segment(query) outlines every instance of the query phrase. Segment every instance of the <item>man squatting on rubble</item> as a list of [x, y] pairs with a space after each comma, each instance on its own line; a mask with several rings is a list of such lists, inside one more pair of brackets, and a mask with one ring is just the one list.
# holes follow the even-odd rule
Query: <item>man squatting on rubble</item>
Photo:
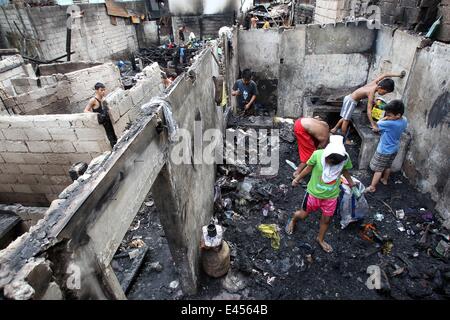
[[337, 207], [338, 199], [340, 192], [341, 174], [344, 176], [353, 190], [355, 185], [348, 170], [352, 168], [352, 163], [344, 145], [344, 137], [340, 135], [334, 135], [330, 137], [330, 143], [323, 149], [314, 151], [312, 155], [307, 162], [307, 166], [296, 176], [292, 182], [292, 186], [295, 187], [310, 173], [311, 177], [300, 210], [296, 211], [289, 220], [286, 226], [286, 233], [292, 234], [296, 225], [298, 219], [304, 220], [311, 212], [321, 209], [322, 213], [318, 235], [316, 239], [325, 252], [330, 253], [333, 251], [332, 247], [323, 239]]
[[367, 111], [367, 115], [372, 128], [376, 132], [378, 132], [378, 128], [372, 117], [372, 109], [375, 99], [375, 94], [384, 95], [394, 91], [395, 84], [393, 80], [388, 77], [398, 77], [402, 78], [407, 74], [403, 70], [400, 74], [390, 73], [384, 73], [371, 82], [356, 90], [351, 94], [347, 95], [344, 99], [340, 115], [341, 119], [331, 131], [333, 134], [337, 133], [340, 128], [342, 133], [345, 137], [347, 136], [348, 128], [352, 115], [359, 101], [365, 98], [368, 98]]
[[117, 140], [113, 127], [112, 123], [109, 116], [107, 108], [102, 106], [103, 101], [106, 96], [106, 88], [103, 83], [97, 82], [94, 87], [95, 93], [94, 97], [90, 99], [87, 105], [84, 110], [84, 112], [91, 112], [98, 113], [98, 119], [100, 124], [102, 124], [105, 128], [106, 133], [112, 148], [116, 144]]
[[257, 84], [251, 79], [252, 75], [250, 69], [245, 69], [242, 74], [242, 79], [237, 80], [234, 84], [232, 90], [232, 96], [237, 96], [238, 106], [239, 110], [247, 114], [253, 113], [252, 108], [256, 100], [258, 93]]

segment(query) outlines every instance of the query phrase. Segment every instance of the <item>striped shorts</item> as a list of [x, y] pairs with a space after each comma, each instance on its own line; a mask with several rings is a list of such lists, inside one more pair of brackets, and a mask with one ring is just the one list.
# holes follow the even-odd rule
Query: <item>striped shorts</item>
[[375, 152], [375, 153], [371, 160], [370, 165], [370, 169], [375, 172], [381, 172], [385, 170], [390, 168], [397, 154], [397, 153], [385, 155], [386, 154], [381, 154], [377, 152]]
[[351, 117], [356, 106], [357, 106], [357, 102], [351, 98], [351, 95], [347, 95], [344, 99], [340, 115], [344, 120], [351, 120]]

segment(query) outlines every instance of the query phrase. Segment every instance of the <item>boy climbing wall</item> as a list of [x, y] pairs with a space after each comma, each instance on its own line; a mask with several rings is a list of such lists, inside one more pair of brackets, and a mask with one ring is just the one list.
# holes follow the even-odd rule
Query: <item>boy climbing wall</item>
[[402, 78], [407, 74], [403, 70], [400, 74], [390, 73], [384, 73], [371, 82], [356, 90], [351, 94], [346, 96], [344, 99], [342, 108], [340, 114], [341, 118], [334, 128], [330, 132], [334, 134], [341, 128], [342, 133], [345, 137], [347, 134], [349, 123], [354, 110], [360, 100], [368, 97], [367, 112], [369, 121], [374, 131], [378, 131], [377, 125], [372, 118], [372, 109], [374, 102], [376, 93], [379, 95], [384, 95], [387, 93], [393, 92], [395, 86], [394, 81], [389, 77], [398, 77]]

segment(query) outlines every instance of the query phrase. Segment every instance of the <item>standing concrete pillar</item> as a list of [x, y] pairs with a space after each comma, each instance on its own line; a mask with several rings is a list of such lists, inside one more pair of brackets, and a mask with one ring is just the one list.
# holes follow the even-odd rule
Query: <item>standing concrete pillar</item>
[[197, 286], [198, 264], [195, 257], [190, 252], [187, 237], [196, 235], [186, 233], [185, 223], [186, 215], [186, 203], [188, 199], [182, 196], [182, 192], [178, 191], [174, 178], [174, 174], [170, 163], [167, 163], [160, 172], [152, 187], [152, 193], [156, 204], [160, 213], [160, 220], [163, 227], [176, 268], [180, 278], [182, 289], [185, 294], [191, 295], [197, 293]]

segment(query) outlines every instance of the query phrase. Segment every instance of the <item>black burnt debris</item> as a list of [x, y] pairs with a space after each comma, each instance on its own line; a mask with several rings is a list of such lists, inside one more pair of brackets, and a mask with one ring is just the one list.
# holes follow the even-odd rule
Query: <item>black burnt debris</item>
[[[130, 289], [128, 299], [288, 299], [397, 299], [401, 300], [416, 299], [442, 300], [450, 297], [450, 265], [448, 261], [449, 232], [440, 225], [433, 210], [434, 204], [428, 196], [421, 194], [399, 173], [393, 174], [388, 186], [381, 185], [375, 195], [365, 195], [371, 209], [365, 219], [352, 223], [342, 230], [339, 216], [335, 215], [325, 240], [334, 247], [334, 252], [330, 254], [324, 252], [315, 240], [319, 226], [320, 213], [313, 213], [304, 221], [299, 223], [293, 235], [287, 235], [284, 230], [287, 220], [302, 201], [306, 186], [293, 188], [291, 184], [293, 170], [286, 160], [298, 163], [298, 151], [296, 142], [290, 134], [292, 126], [285, 123], [277, 124], [283, 133], [280, 139], [280, 167], [277, 175], [266, 177], [258, 175], [259, 166], [247, 165], [219, 165], [217, 172], [214, 218], [225, 228], [224, 237], [231, 249], [231, 268], [226, 276], [214, 279], [201, 272], [198, 295], [185, 297], [179, 288], [169, 286], [178, 279], [163, 231], [158, 218], [158, 211], [151, 199], [145, 201], [119, 252], [131, 251], [133, 239], [142, 239], [150, 248], [139, 274]], [[261, 224], [276, 225], [280, 239], [280, 249], [274, 249], [271, 239], [265, 238], [258, 229]], [[351, 174], [367, 186], [371, 179], [371, 172], [366, 170], [352, 170]], [[356, 142], [355, 146], [347, 147], [353, 163], [357, 163], [359, 137], [354, 133], [349, 137]], [[380, 271], [380, 285], [375, 289], [371, 280], [373, 270]], [[233, 119], [233, 129], [247, 130]], [[119, 275], [127, 268], [119, 268], [115, 270]], [[374, 231], [378, 238], [368, 231]]]

